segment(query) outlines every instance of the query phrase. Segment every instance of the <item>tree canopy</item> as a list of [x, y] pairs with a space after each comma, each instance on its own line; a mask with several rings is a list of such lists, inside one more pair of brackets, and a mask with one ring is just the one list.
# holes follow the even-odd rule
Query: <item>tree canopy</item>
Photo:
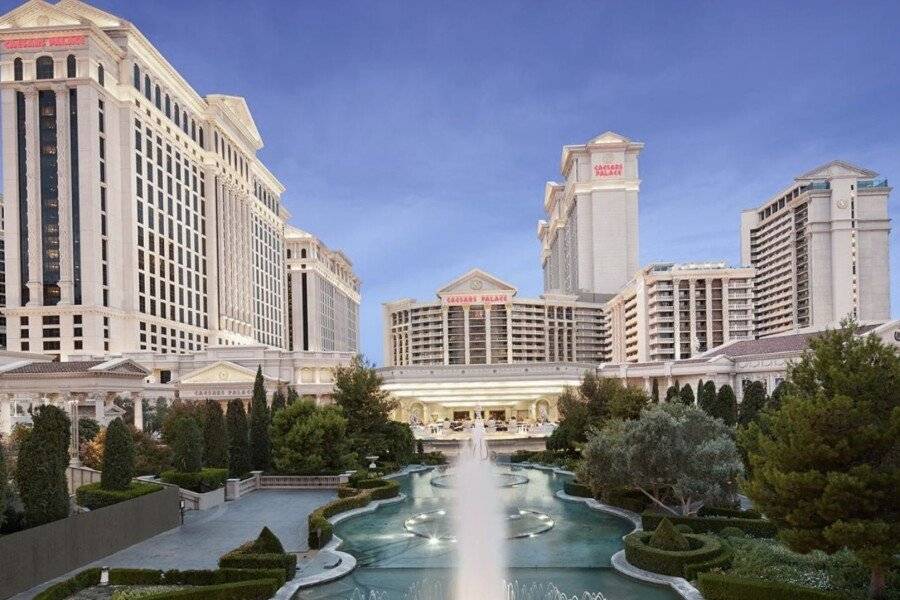
[[68, 465], [68, 448], [70, 441], [70, 420], [63, 410], [51, 405], [43, 405], [35, 408], [32, 415], [33, 425], [31, 431], [22, 442], [18, 454], [15, 479], [25, 511], [26, 520], [29, 526], [36, 526], [66, 517], [69, 512], [69, 498], [66, 481], [66, 469]]
[[174, 422], [171, 433], [173, 439], [171, 445], [173, 452], [173, 466], [176, 471], [188, 473], [200, 471], [202, 467], [203, 447], [203, 436], [200, 428], [194, 419], [183, 417]]
[[768, 400], [763, 382], [758, 381], [753, 381], [747, 385], [744, 391], [742, 400], [738, 408], [738, 424], [745, 426], [756, 420], [759, 414], [764, 408]]
[[271, 446], [269, 434], [270, 417], [264, 385], [262, 371], [259, 365], [256, 375], [250, 407], [249, 424], [249, 435], [250, 461], [253, 469], [264, 471], [270, 469], [271, 457]]
[[248, 435], [248, 426], [246, 414], [242, 400], [235, 399], [230, 401], [227, 406], [226, 418], [228, 442], [228, 464], [230, 477], [244, 477], [251, 469]]
[[105, 433], [101, 478], [101, 487], [108, 490], [124, 490], [129, 488], [131, 481], [134, 476], [134, 445], [131, 432], [120, 418], [116, 418], [108, 426]]
[[203, 447], [204, 451], [203, 460], [205, 467], [226, 468], [228, 464], [228, 441], [223, 412], [219, 402], [209, 399], [204, 404], [203, 427]]
[[679, 391], [679, 398], [682, 404], [689, 406], [693, 405], [695, 401], [695, 397], [694, 393], [690, 384], [685, 384]]
[[279, 473], [298, 475], [336, 474], [352, 468], [356, 465], [356, 456], [353, 452], [347, 433], [347, 419], [343, 416], [341, 408], [336, 406], [316, 407], [312, 401], [299, 400], [275, 414], [272, 425], [273, 464]]
[[346, 431], [356, 452], [361, 456], [373, 454], [377, 455], [384, 450], [383, 443], [390, 413], [396, 408], [397, 402], [382, 387], [383, 381], [372, 365], [368, 363], [360, 356], [355, 356], [349, 365], [342, 365], [334, 368], [334, 383], [333, 400], [343, 410], [342, 414], [346, 421]]

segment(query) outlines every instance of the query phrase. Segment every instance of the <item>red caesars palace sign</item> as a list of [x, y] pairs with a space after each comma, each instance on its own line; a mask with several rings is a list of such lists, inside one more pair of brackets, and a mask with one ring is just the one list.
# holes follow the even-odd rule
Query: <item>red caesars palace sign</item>
[[39, 49], [47, 47], [76, 46], [83, 45], [86, 40], [86, 35], [73, 35], [71, 36], [63, 36], [40, 38], [19, 39], [5, 40], [2, 45], [6, 50]]
[[594, 165], [594, 173], [596, 177], [619, 176], [623, 175], [623, 164], [612, 163], [610, 164], [598, 164]]
[[451, 306], [480, 304], [484, 305], [497, 304], [504, 304], [509, 302], [510, 298], [509, 294], [501, 293], [489, 293], [485, 294], [464, 294], [445, 296], [443, 299], [443, 303]]

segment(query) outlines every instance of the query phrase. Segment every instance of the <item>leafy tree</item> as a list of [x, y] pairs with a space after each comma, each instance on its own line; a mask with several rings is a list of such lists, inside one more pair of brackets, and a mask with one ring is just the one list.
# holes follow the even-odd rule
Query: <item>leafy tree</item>
[[132, 428], [131, 431], [133, 438], [135, 450], [135, 472], [136, 476], [151, 475], [157, 476], [163, 471], [172, 467], [172, 449], [154, 438], [150, 433]]
[[276, 389], [272, 394], [271, 403], [271, 414], [274, 418], [276, 412], [282, 409], [286, 406], [286, 400], [285, 396], [280, 389]]
[[[658, 405], [645, 409], [638, 420], [611, 420], [603, 428], [592, 433], [583, 451], [584, 461], [577, 476], [597, 494], [606, 489], [617, 488], [638, 489], [660, 508], [673, 514], [687, 515], [696, 512], [703, 503], [726, 501], [733, 495], [737, 478], [742, 472], [742, 465], [729, 430], [722, 422], [711, 417], [699, 408], [672, 403]], [[677, 510], [664, 503], [667, 498], [674, 498], [678, 504]]]
[[685, 384], [679, 391], [679, 398], [682, 404], [687, 406], [691, 406], [694, 404], [695, 398], [693, 391], [690, 384]]
[[248, 425], [244, 406], [242, 401], [237, 399], [229, 401], [226, 414], [228, 445], [228, 463], [230, 477], [243, 477], [252, 469], [250, 458], [248, 438]]
[[249, 425], [250, 460], [253, 469], [265, 471], [269, 469], [271, 460], [271, 445], [269, 435], [270, 416], [262, 375], [261, 366], [259, 366], [256, 374], [250, 408]]
[[203, 443], [204, 453], [203, 462], [205, 466], [217, 468], [228, 468], [228, 443], [223, 412], [219, 402], [209, 399], [204, 403], [203, 434]]
[[411, 428], [408, 424], [395, 421], [388, 421], [385, 425], [380, 437], [380, 448], [377, 452], [381, 459], [398, 464], [408, 464], [413, 457], [415, 449], [415, 439]]
[[725, 384], [719, 388], [715, 401], [709, 414], [714, 417], [722, 420], [726, 425], [733, 426], [737, 421], [737, 401], [733, 390], [730, 385]]
[[677, 382], [668, 388], [667, 388], [665, 400], [668, 403], [674, 402], [680, 399], [680, 389]]
[[788, 385], [787, 381], [781, 381], [775, 388], [770, 395], [765, 409], [774, 411], [780, 408], [783, 398], [787, 392]]
[[658, 379], [654, 378], [652, 383], [651, 392], [651, 399], [653, 403], [658, 404], [660, 400], [660, 397]]
[[174, 422], [171, 432], [173, 439], [172, 445], [173, 455], [173, 466], [176, 471], [188, 473], [197, 472], [202, 469], [203, 447], [203, 435], [201, 430], [194, 419], [184, 417]]
[[175, 441], [175, 433], [178, 428], [177, 423], [183, 419], [187, 418], [193, 420], [201, 431], [203, 430], [203, 420], [205, 416], [205, 405], [200, 403], [192, 402], [188, 402], [178, 399], [170, 406], [165, 410], [165, 416], [161, 426], [161, 437], [168, 445], [172, 446]]
[[81, 417], [78, 421], [78, 425], [79, 441], [90, 441], [100, 432], [100, 426], [97, 421], [89, 417]]
[[587, 433], [591, 427], [599, 427], [610, 419], [634, 419], [639, 417], [642, 409], [650, 403], [650, 399], [642, 389], [626, 386], [620, 380], [612, 378], [602, 378], [592, 372], [586, 372], [578, 389], [566, 389], [559, 398], [557, 404], [560, 415], [560, 426], [551, 434], [550, 449], [573, 449], [587, 440]]
[[69, 459], [68, 448], [70, 441], [70, 420], [63, 410], [50, 404], [35, 408], [32, 416], [33, 424], [31, 432], [22, 442], [18, 456], [15, 478], [24, 507], [26, 520], [29, 526], [36, 526], [66, 517], [69, 512], [69, 499], [66, 481], [66, 471]]
[[758, 381], [753, 381], [748, 385], [744, 391], [743, 398], [739, 406], [738, 419], [739, 424], [745, 426], [756, 420], [759, 413], [765, 406], [767, 402], [767, 397], [763, 383]]
[[343, 409], [343, 415], [347, 422], [346, 430], [352, 441], [353, 448], [363, 456], [378, 452], [378, 441], [389, 419], [390, 412], [396, 408], [397, 403], [382, 387], [383, 381], [372, 365], [368, 363], [360, 356], [355, 356], [349, 365], [334, 368], [334, 388], [333, 397], [337, 405]]
[[296, 390], [292, 387], [288, 387], [287, 394], [286, 405], [290, 405], [292, 404], [300, 399], [299, 395]]
[[101, 488], [109, 490], [124, 490], [129, 488], [131, 481], [134, 476], [134, 447], [132, 435], [128, 428], [120, 418], [115, 418], [108, 426], [105, 433], [101, 480]]
[[748, 451], [753, 471], [745, 491], [757, 507], [780, 526], [779, 537], [793, 550], [805, 553], [816, 549], [831, 553], [847, 547], [870, 569], [870, 598], [880, 598], [886, 594], [886, 574], [900, 550], [900, 469], [898, 465], [898, 441], [900, 437], [900, 353], [873, 335], [858, 335], [855, 323], [843, 323], [841, 329], [823, 333], [810, 341], [810, 348], [788, 372], [788, 386], [777, 411], [764, 412], [758, 422], [752, 422], [739, 438]]
[[312, 402], [300, 400], [294, 403], [278, 413], [273, 419], [272, 430], [273, 463], [279, 473], [298, 475], [336, 474], [356, 466], [356, 456], [352, 451], [347, 432], [348, 421], [343, 417], [341, 408], [334, 406], [317, 408]]
[[169, 410], [169, 406], [167, 402], [164, 398], [160, 397], [155, 402], [152, 408], [148, 407], [145, 413], [144, 426], [145, 431], [152, 433], [160, 433], [167, 416]]

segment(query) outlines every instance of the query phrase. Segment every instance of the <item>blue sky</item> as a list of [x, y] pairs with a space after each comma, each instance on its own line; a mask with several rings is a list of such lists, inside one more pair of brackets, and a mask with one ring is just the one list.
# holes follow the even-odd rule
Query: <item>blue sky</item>
[[[647, 144], [641, 158], [640, 234], [641, 262], [722, 259], [739, 262], [739, 211], [767, 199], [799, 174], [835, 158], [845, 159], [900, 182], [900, 2], [455, 2], [395, 1], [293, 2], [217, 0], [96, 0], [94, 4], [134, 22], [201, 94], [222, 93], [246, 96], [266, 145], [260, 156], [287, 188], [284, 199], [296, 225], [345, 250], [363, 281], [362, 346], [369, 359], [381, 361], [381, 302], [403, 297], [430, 298], [440, 285], [472, 267], [481, 267], [519, 286], [521, 296], [539, 294], [541, 281], [535, 223], [541, 217], [544, 181], [557, 178], [561, 148], [611, 129]], [[893, 315], [900, 313], [900, 247], [896, 230], [891, 241]], [[895, 226], [899, 215], [896, 191], [890, 207]]]

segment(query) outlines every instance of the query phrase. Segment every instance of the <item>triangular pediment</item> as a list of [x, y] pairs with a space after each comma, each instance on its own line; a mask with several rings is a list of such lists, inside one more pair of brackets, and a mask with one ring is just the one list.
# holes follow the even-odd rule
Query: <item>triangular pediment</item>
[[611, 131], [607, 131], [592, 139], [589, 143], [592, 144], [612, 144], [631, 143], [630, 139], [620, 134]]
[[[229, 361], [219, 361], [212, 364], [190, 372], [177, 379], [175, 383], [182, 384], [241, 383], [251, 383], [255, 381], [256, 370], [241, 366]], [[270, 382], [276, 382], [280, 380], [264, 375], [263, 380]]]
[[0, 17], [0, 30], [54, 27], [78, 25], [84, 23], [81, 19], [43, 0], [30, 0]]
[[877, 173], [873, 171], [859, 167], [845, 161], [835, 160], [814, 169], [796, 178], [797, 181], [818, 180], [837, 178], [855, 178], [868, 179], [877, 177]]
[[515, 295], [517, 291], [515, 287], [496, 277], [480, 269], [475, 268], [471, 270], [439, 289], [437, 293], [438, 297], [450, 294], [472, 293], [501, 292], [511, 295]]
[[89, 369], [92, 372], [111, 374], [139, 376], [143, 377], [149, 375], [150, 371], [133, 360], [128, 358], [121, 357], [111, 359], [94, 366]]
[[227, 116], [254, 142], [257, 147], [262, 147], [262, 139], [245, 99], [243, 97], [217, 94], [213, 94], [206, 97], [210, 105], [220, 107]]
[[113, 27], [122, 26], [123, 20], [116, 16], [88, 4], [79, 0], [60, 0], [56, 7], [69, 13], [92, 22], [100, 28]]

